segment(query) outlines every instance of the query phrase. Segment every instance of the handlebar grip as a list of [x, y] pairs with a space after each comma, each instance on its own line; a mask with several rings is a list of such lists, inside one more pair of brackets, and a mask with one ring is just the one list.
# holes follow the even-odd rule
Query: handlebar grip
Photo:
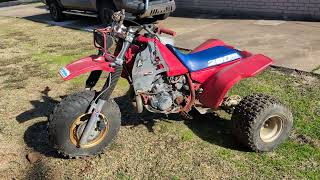
[[168, 29], [163, 28], [159, 28], [158, 31], [159, 34], [164, 33], [172, 36], [176, 36], [176, 32]]

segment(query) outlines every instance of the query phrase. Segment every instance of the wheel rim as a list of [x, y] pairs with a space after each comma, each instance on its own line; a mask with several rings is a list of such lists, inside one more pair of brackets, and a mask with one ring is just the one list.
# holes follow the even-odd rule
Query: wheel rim
[[[100, 112], [99, 119], [93, 132], [92, 131], [88, 138], [88, 142], [85, 144], [81, 145], [81, 148], [90, 148], [100, 144], [107, 134], [109, 130], [109, 125], [108, 127], [109, 122], [106, 117], [102, 114]], [[88, 120], [90, 119], [91, 115], [92, 114], [84, 114], [75, 119], [73, 123], [70, 128], [70, 139], [73, 145], [79, 146], [80, 138]], [[103, 123], [103, 125], [102, 125], [98, 123]]]
[[261, 140], [267, 143], [272, 142], [278, 138], [280, 136], [283, 129], [283, 119], [279, 116], [271, 116], [273, 117], [269, 117], [263, 124], [260, 130], [260, 136]]

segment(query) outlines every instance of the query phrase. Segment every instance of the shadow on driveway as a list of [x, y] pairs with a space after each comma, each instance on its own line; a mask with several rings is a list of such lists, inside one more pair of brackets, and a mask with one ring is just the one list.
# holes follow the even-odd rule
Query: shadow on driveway
[[[66, 14], [66, 18], [64, 21], [58, 22], [53, 21], [51, 18], [48, 10], [46, 10], [46, 6], [42, 5], [38, 5], [40, 6], [33, 6], [34, 9], [41, 9], [39, 13], [35, 13], [34, 15], [22, 17], [24, 19], [35, 22], [41, 23], [48, 24], [48, 26], [59, 26], [72, 29], [87, 31], [91, 32], [95, 29], [105, 27], [99, 22], [98, 18], [89, 17], [83, 16], [79, 16]], [[142, 20], [140, 19], [136, 19], [130, 14], [126, 14], [126, 18], [130, 20], [133, 20], [141, 24], [151, 23], [155, 23], [156, 21], [155, 19], [151, 18], [147, 18]], [[129, 23], [128, 25], [134, 25]]]
[[59, 26], [72, 29], [87, 31], [91, 32], [92, 31], [97, 28], [101, 28], [103, 27], [96, 18], [93, 18], [81, 16], [67, 16], [65, 21], [60, 22], [56, 22], [52, 20], [51, 19], [49, 12], [45, 14], [41, 14], [30, 16], [24, 17], [23, 19], [29, 20], [35, 22], [47, 24], [49, 26]]

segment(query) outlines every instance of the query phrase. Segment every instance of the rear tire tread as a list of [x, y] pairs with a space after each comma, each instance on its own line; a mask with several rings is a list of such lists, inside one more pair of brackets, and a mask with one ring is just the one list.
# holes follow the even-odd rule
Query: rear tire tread
[[[256, 144], [254, 137], [257, 132], [255, 132], [255, 125], [261, 121], [261, 117], [265, 113], [267, 109], [275, 107], [282, 109], [287, 118], [289, 124], [289, 128], [291, 131], [292, 123], [292, 114], [287, 106], [282, 104], [277, 100], [270, 96], [262, 94], [256, 94], [249, 96], [245, 97], [238, 105], [235, 109], [232, 117], [232, 121], [234, 126], [234, 131], [235, 135], [240, 142], [252, 150], [258, 152], [263, 152], [266, 150], [259, 149]], [[284, 133], [288, 133], [280, 136], [287, 136], [290, 131]], [[271, 150], [277, 147], [281, 143], [279, 143], [273, 148], [269, 150]]]

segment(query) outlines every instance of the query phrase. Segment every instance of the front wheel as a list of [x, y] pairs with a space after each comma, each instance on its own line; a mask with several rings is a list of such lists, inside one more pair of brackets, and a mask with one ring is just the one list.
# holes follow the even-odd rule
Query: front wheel
[[115, 101], [111, 99], [106, 102], [99, 116], [99, 119], [93, 132], [89, 135], [87, 143], [79, 147], [79, 141], [86, 124], [90, 118], [91, 114], [86, 113], [91, 103], [95, 97], [95, 92], [91, 91], [85, 91], [70, 95], [62, 100], [61, 103], [56, 106], [49, 118], [48, 130], [50, 143], [63, 155], [70, 158], [77, 157], [89, 156], [98, 154], [102, 152], [106, 146], [110, 144], [117, 134], [119, 130], [121, 122], [121, 116], [119, 108]]
[[235, 129], [235, 135], [239, 141], [250, 149], [257, 152], [268, 152], [273, 150], [281, 144], [289, 135], [291, 131], [293, 124], [293, 119], [291, 111], [284, 105], [278, 101], [271, 97], [266, 95], [260, 94], [245, 97], [237, 106], [232, 117], [232, 121]]

